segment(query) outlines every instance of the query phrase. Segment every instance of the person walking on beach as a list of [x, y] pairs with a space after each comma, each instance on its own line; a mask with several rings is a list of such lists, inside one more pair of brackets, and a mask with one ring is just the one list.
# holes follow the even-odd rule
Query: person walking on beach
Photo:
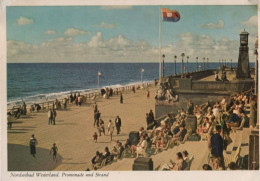
[[53, 108], [52, 113], [53, 113], [52, 120], [52, 124], [55, 125], [56, 123], [55, 122], [57, 114], [56, 110]]
[[150, 96], [150, 93], [148, 89], [147, 91], [147, 98], [151, 97]]
[[48, 118], [49, 122], [48, 123], [49, 125], [52, 124], [53, 117], [53, 113], [51, 109], [49, 109], [48, 114]]
[[93, 136], [94, 142], [97, 143], [98, 136], [96, 132], [95, 132]]
[[108, 127], [108, 131], [112, 142], [112, 137], [114, 129], [114, 126], [111, 120], [109, 120]]
[[120, 95], [120, 103], [123, 104], [123, 96], [121, 92]]
[[121, 119], [118, 115], [115, 120], [115, 123], [117, 131], [117, 135], [120, 134], [121, 123]]
[[94, 104], [94, 114], [98, 111], [98, 107], [96, 101]]
[[100, 114], [99, 109], [94, 115], [94, 128], [96, 124], [98, 127], [99, 125], [99, 121], [101, 113]]
[[30, 139], [30, 152], [33, 157], [35, 157], [36, 151], [36, 144], [38, 144], [38, 142], [36, 138], [35, 139], [34, 135], [33, 133]]
[[57, 155], [58, 149], [55, 142], [54, 144], [53, 142], [53, 145], [51, 149], [49, 154], [53, 153], [53, 162], [54, 160], [57, 164]]

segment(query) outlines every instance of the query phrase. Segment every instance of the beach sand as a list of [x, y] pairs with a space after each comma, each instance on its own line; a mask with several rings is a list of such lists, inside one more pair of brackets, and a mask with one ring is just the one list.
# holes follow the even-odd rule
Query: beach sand
[[[67, 110], [58, 110], [57, 112], [56, 125], [48, 125], [47, 112], [31, 113], [20, 118], [21, 124], [13, 124], [13, 128], [8, 131], [8, 170], [29, 170], [42, 170], [55, 170], [59, 171], [63, 170], [78, 171], [86, 170], [87, 168], [91, 168], [91, 160], [97, 150], [103, 152], [105, 147], [107, 146], [111, 149], [115, 143], [114, 141], [111, 142], [109, 135], [98, 137], [98, 143], [94, 143], [92, 135], [98, 130], [93, 125], [93, 118], [94, 116], [92, 104], [84, 105], [80, 107], [73, 105], [74, 106], [69, 106]], [[98, 108], [101, 113], [101, 118], [104, 120], [106, 129], [110, 118], [114, 122], [116, 116], [119, 115], [121, 117], [122, 121], [121, 133], [117, 137], [115, 129], [113, 139], [118, 139], [124, 143], [128, 136], [130, 131], [135, 131], [139, 130], [141, 126], [146, 127], [146, 122], [145, 115], [151, 108], [154, 112], [155, 104], [154, 99], [156, 88], [154, 86], [149, 88], [151, 98], [147, 99], [146, 94], [146, 88], [142, 90], [137, 90], [135, 94], [130, 91], [123, 93], [124, 99], [124, 103], [120, 104], [119, 99], [119, 95], [114, 96], [109, 99], [105, 99], [101, 98], [97, 100]], [[32, 134], [34, 134], [38, 141], [36, 158], [32, 157], [29, 152], [29, 141]], [[58, 150], [58, 162], [56, 163], [52, 160], [52, 156], [48, 153], [54, 142], [57, 144]]]

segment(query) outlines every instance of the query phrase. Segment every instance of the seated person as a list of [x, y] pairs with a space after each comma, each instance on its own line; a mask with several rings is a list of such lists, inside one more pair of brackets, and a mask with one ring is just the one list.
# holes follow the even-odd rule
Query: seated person
[[100, 166], [102, 163], [103, 158], [102, 153], [101, 153], [98, 151], [97, 151], [95, 156], [93, 157], [91, 161], [94, 169], [96, 169], [96, 166]]
[[209, 121], [209, 118], [208, 117], [204, 117], [204, 123], [200, 126], [198, 126], [196, 131], [198, 135], [199, 134], [200, 135], [202, 133], [208, 133], [209, 129], [211, 125]]
[[119, 160], [122, 156], [122, 154], [124, 150], [124, 147], [123, 147], [121, 142], [119, 142], [119, 146], [117, 150], [118, 152], [117, 156]]
[[227, 113], [228, 119], [226, 123], [227, 127], [228, 128], [235, 127], [239, 127], [241, 120], [239, 116], [237, 114], [233, 113], [232, 112], [232, 111], [228, 112]]
[[186, 162], [183, 160], [183, 157], [181, 152], [179, 152], [175, 155], [177, 156], [177, 160], [176, 163], [173, 163], [172, 161], [173, 166], [169, 168], [171, 169], [169, 170], [175, 170], [176, 171], [181, 170], [185, 170], [185, 169], [187, 166]]
[[135, 152], [138, 151], [145, 151], [145, 150], [147, 146], [147, 141], [144, 135], [143, 134], [140, 138], [140, 140], [138, 144], [136, 146], [134, 145], [131, 146], [131, 152], [134, 157]]
[[108, 163], [110, 160], [111, 153], [110, 152], [108, 148], [109, 147], [105, 147], [105, 151], [104, 149], [105, 153], [103, 155], [103, 159], [106, 159], [106, 163]]

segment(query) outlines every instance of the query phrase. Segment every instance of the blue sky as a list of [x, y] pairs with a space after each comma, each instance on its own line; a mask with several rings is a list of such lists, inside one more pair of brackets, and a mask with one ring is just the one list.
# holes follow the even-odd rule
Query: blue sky
[[[12, 7], [7, 7], [7, 39], [10, 43], [8, 50], [8, 61], [12, 62], [29, 61], [55, 61], [55, 57], [51, 55], [45, 57], [45, 60], [38, 60], [40, 57], [31, 57], [32, 60], [27, 60], [29, 56], [24, 55], [26, 50], [21, 50], [21, 47], [11, 46], [13, 42], [23, 43], [29, 46], [40, 46], [45, 42], [53, 42], [58, 38], [70, 43], [64, 45], [64, 43], [59, 46], [66, 46], [71, 45], [73, 47], [86, 44], [95, 36], [99, 36], [102, 46], [108, 46], [105, 42], [111, 40], [111, 44], [119, 43], [118, 47], [123, 48], [124, 52], [128, 52], [128, 46], [132, 47], [131, 51], [134, 51], [133, 47], [139, 42], [145, 43], [142, 47], [146, 46], [152, 49], [148, 54], [155, 51], [158, 46], [159, 6], [135, 6], [110, 8], [98, 6], [78, 6], [56, 7]], [[257, 6], [193, 6], [162, 6], [172, 10], [176, 10], [180, 13], [181, 17], [180, 21], [175, 23], [166, 22], [162, 22], [162, 45], [166, 47], [171, 46], [173, 51], [165, 50], [166, 53], [174, 53], [178, 54], [178, 47], [184, 46], [182, 43], [187, 35], [194, 38], [189, 41], [201, 41], [193, 37], [201, 38], [199, 37], [203, 36], [208, 37], [205, 43], [213, 41], [217, 44], [224, 39], [234, 43], [239, 40], [239, 32], [245, 27], [250, 34], [250, 38], [255, 39], [257, 32], [257, 27], [254, 27], [254, 23], [250, 22], [250, 18], [257, 16]], [[96, 61], [112, 61], [112, 57], [98, 56]], [[122, 52], [114, 55], [121, 57], [123, 62], [130, 53], [126, 56]], [[196, 50], [192, 47], [185, 48], [195, 50], [189, 52], [192, 56]], [[130, 41], [131, 45], [125, 43], [121, 46], [121, 41]], [[43, 52], [42, 47], [38, 47], [36, 51]], [[76, 59], [76, 57], [73, 58], [73, 53], [77, 53], [76, 50], [70, 55], [72, 59]], [[59, 56], [57, 61], [64, 61]], [[64, 33], [70, 28], [70, 33]], [[156, 61], [148, 59], [143, 61]], [[132, 59], [140, 59], [133, 56]], [[96, 49], [101, 48], [98, 44]], [[117, 51], [116, 48], [110, 51]], [[45, 46], [43, 51], [47, 51]], [[207, 56], [211, 52], [206, 52]], [[92, 58], [96, 56], [93, 53]], [[78, 60], [81, 58], [77, 55]], [[215, 45], [208, 45], [214, 47]], [[119, 36], [122, 36], [121, 40]]]

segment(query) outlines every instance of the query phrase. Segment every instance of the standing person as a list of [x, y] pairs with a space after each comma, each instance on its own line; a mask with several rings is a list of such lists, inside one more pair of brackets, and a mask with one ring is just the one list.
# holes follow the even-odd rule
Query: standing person
[[154, 115], [152, 109], [151, 109], [149, 113], [149, 115], [152, 121], [154, 121]]
[[49, 109], [48, 114], [48, 118], [49, 122], [48, 123], [49, 125], [52, 124], [53, 117], [53, 113], [51, 109]]
[[112, 142], [112, 137], [114, 129], [114, 126], [111, 120], [109, 120], [108, 127], [108, 131]]
[[57, 114], [56, 110], [55, 111], [54, 107], [52, 113], [53, 111], [53, 116], [52, 121], [53, 119], [52, 124], [55, 125], [56, 124], [55, 121]]
[[99, 125], [99, 121], [101, 113], [100, 114], [99, 109], [94, 115], [94, 128], [96, 124], [98, 127]]
[[121, 123], [121, 119], [118, 115], [115, 120], [115, 123], [117, 131], [117, 135], [120, 134]]
[[96, 132], [95, 132], [93, 136], [94, 142], [97, 143], [98, 136]]
[[135, 93], [135, 86], [133, 86], [132, 89], [133, 93]]
[[210, 137], [209, 142], [209, 149], [213, 158], [213, 169], [216, 170], [220, 168], [220, 167], [224, 168], [223, 148], [223, 143], [224, 145], [223, 139], [220, 134], [221, 134], [221, 129], [222, 129], [220, 125], [216, 125], [215, 127], [214, 134]]
[[150, 98], [150, 93], [148, 89], [147, 92], [147, 98]]
[[123, 104], [123, 96], [121, 92], [120, 95], [120, 103]]
[[105, 136], [105, 131], [104, 122], [101, 118], [99, 121], [99, 125], [98, 129], [99, 133], [99, 136], [101, 136], [101, 132], [103, 132]]
[[55, 142], [54, 144], [53, 142], [53, 145], [51, 149], [49, 154], [53, 153], [53, 161], [56, 161], [57, 164], [57, 156], [56, 158], [58, 149]]
[[36, 151], [36, 144], [38, 144], [38, 142], [36, 138], [35, 139], [34, 135], [33, 133], [30, 139], [30, 152], [33, 157], [35, 157]]
[[82, 103], [82, 99], [81, 96], [78, 96], [78, 104], [80, 107]]
[[73, 96], [71, 92], [70, 97], [70, 103], [74, 102], [73, 101]]
[[96, 101], [94, 104], [94, 114], [98, 111], [98, 107]]

